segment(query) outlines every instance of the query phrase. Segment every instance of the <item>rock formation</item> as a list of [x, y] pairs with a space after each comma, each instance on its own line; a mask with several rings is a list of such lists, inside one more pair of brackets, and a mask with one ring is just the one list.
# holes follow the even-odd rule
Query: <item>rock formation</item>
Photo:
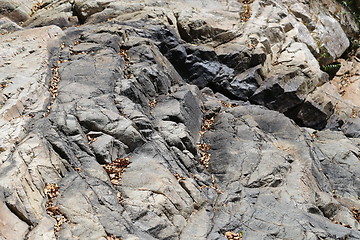
[[0, 240], [92, 239], [96, 240], [143, 239], [240, 239], [249, 240], [288, 239], [296, 240], [339, 239], [360, 239], [360, 73], [359, 26], [355, 14], [358, 0], [347, 6], [334, 0], [304, 1], [288, 0], [174, 0], [168, 1], [146, 0], [0, 0]]

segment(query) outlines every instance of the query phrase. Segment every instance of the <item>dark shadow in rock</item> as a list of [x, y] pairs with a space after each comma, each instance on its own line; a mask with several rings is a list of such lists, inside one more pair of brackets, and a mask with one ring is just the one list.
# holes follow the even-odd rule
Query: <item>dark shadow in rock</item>
[[338, 62], [333, 62], [333, 63], [325, 65], [323, 65], [321, 66], [321, 70], [325, 72], [329, 75], [329, 78], [330, 80], [334, 78], [336, 74], [339, 70], [341, 68], [341, 64]]
[[309, 102], [305, 102], [283, 113], [286, 115], [286, 116], [295, 121], [296, 124], [302, 127], [310, 127], [315, 129], [318, 130], [324, 129], [326, 126], [328, 117], [327, 114], [322, 111], [311, 103]]

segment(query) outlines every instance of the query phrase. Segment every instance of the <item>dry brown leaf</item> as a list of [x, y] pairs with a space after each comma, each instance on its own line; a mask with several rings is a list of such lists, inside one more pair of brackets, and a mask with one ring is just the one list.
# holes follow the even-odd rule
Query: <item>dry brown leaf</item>
[[107, 240], [121, 240], [121, 238], [116, 237], [112, 235], [108, 236], [107, 235]]
[[221, 104], [226, 108], [233, 108], [237, 106], [239, 105], [235, 103], [231, 103], [224, 101], [220, 101]]
[[228, 240], [242, 240], [242, 234], [240, 233], [236, 233], [229, 231], [224, 234], [225, 236], [225, 238], [226, 236]]
[[184, 179], [187, 179], [179, 174], [174, 174], [175, 178], [179, 181], [186, 180]]
[[117, 158], [112, 162], [108, 164], [103, 165], [104, 170], [106, 171], [109, 176], [111, 183], [115, 185], [119, 185], [120, 184], [121, 176], [130, 163], [129, 158]]
[[56, 184], [48, 183], [50, 184], [46, 184], [44, 191], [45, 193], [48, 197], [50, 199], [57, 197], [57, 196], [59, 193], [59, 186]]
[[150, 108], [154, 108], [156, 106], [157, 102], [157, 101], [158, 100], [154, 99], [152, 100], [148, 103], [148, 104]]
[[87, 135], [88, 143], [89, 144], [90, 144], [96, 141], [98, 139], [90, 135]]
[[209, 144], [201, 143], [203, 144], [198, 144], [196, 145], [198, 148], [200, 152], [200, 157], [199, 161], [206, 167], [204, 168], [208, 168], [210, 159], [211, 158], [211, 154], [207, 152], [211, 149], [211, 146]]
[[360, 223], [360, 209], [352, 208], [351, 207], [351, 211], [355, 219]]

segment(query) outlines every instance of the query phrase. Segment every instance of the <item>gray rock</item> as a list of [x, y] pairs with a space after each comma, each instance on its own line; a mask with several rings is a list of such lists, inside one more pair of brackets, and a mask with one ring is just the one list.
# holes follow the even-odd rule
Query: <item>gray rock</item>
[[94, 132], [89, 132], [88, 135], [89, 136], [95, 140], [89, 144], [93, 151], [96, 156], [98, 162], [102, 164], [111, 163], [115, 158], [120, 157], [124, 156], [127, 149], [127, 147], [119, 141], [118, 141], [113, 137], [105, 134]]
[[351, 137], [357, 138], [360, 137], [360, 123], [359, 119], [350, 119], [342, 126], [342, 130], [346, 136]]
[[[357, 99], [358, 65], [356, 58], [337, 60], [342, 66], [331, 81], [319, 67], [340, 56], [348, 46], [347, 36], [354, 36], [356, 29], [345, 13], [335, 17], [337, 3], [330, 0], [308, 4], [294, 1], [263, 0], [247, 3], [234, 0], [171, 1], [165, 2], [153, 0], [135, 1], [61, 0], [40, 2], [4, 1], [0, 2], [0, 14], [9, 18], [1, 26], [6, 30], [0, 39], [0, 239], [225, 239], [230, 235], [251, 239], [360, 239], [359, 225], [356, 213], [360, 207], [359, 140], [356, 127], [359, 103]], [[51, 24], [62, 26], [63, 30], [54, 26], [34, 28]], [[18, 21], [26, 21], [22, 30]]]
[[111, 1], [101, 1], [89, 0], [75, 0], [74, 3], [74, 11], [76, 12], [80, 22], [84, 23], [88, 17], [89, 18], [92, 15], [103, 10], [109, 5]]
[[0, 18], [0, 34], [3, 34], [16, 31], [22, 29], [22, 28], [12, 21], [6, 17], [2, 17], [4, 18]]
[[77, 24], [78, 20], [76, 16], [73, 16], [73, 5], [69, 2], [65, 2], [59, 1], [61, 2], [46, 2], [41, 4], [38, 10], [32, 12], [31, 16], [28, 20], [24, 22], [24, 26], [29, 27], [35, 27], [52, 25], [56, 25], [60, 27], [68, 27]]
[[160, 121], [158, 124], [157, 129], [158, 127], [160, 133], [164, 135], [164, 138], [169, 145], [170, 146], [174, 146], [180, 150], [187, 150], [196, 155], [197, 151], [194, 141], [193, 143], [193, 139], [188, 132], [187, 129], [184, 124], [170, 121]]
[[30, 17], [32, 5], [36, 2], [31, 0], [30, 1], [26, 1], [22, 0], [20, 1], [2, 0], [0, 3], [0, 16], [4, 16], [7, 17], [17, 23], [26, 21]]
[[[331, 188], [328, 188], [328, 198], [335, 203], [331, 207], [311, 197], [311, 193], [314, 189], [302, 190], [303, 195], [299, 198], [295, 197], [296, 201], [304, 207], [288, 208], [291, 204], [284, 197], [284, 193], [297, 196], [296, 192], [299, 188], [290, 186], [301, 180], [301, 175], [306, 173], [299, 172], [299, 166], [312, 165], [311, 169], [315, 167], [315, 163], [319, 161], [321, 166], [316, 166], [327, 178], [315, 177], [312, 181], [320, 181], [322, 185], [327, 184], [335, 187], [341, 180], [333, 178], [336, 170], [331, 174], [327, 172], [326, 161], [320, 157], [303, 150], [308, 148], [307, 137], [303, 132], [284, 116], [258, 107], [248, 106], [246, 107], [236, 107], [223, 113], [218, 116], [213, 130], [205, 134], [204, 141], [211, 145], [210, 171], [214, 173], [219, 179], [219, 187], [225, 194], [220, 198], [219, 202], [225, 209], [214, 217], [216, 227], [213, 231], [223, 231], [244, 232], [244, 237], [266, 239], [271, 235], [276, 235], [279, 239], [289, 236], [293, 239], [311, 239], [310, 235], [326, 234], [341, 236], [349, 234], [348, 230], [337, 228], [336, 232], [326, 233], [327, 224], [314, 214], [323, 214], [329, 218], [341, 219], [355, 227], [354, 223], [352, 218], [345, 221], [346, 217], [336, 214], [341, 211], [344, 215], [350, 210], [347, 208], [343, 209], [340, 203], [331, 197]], [[304, 219], [301, 215], [306, 217], [307, 221], [304, 232], [299, 232], [296, 224], [291, 226], [287, 225], [285, 230], [279, 230], [277, 226], [282, 226], [281, 221], [285, 218], [297, 216], [297, 219]], [[341, 191], [341, 198], [351, 198], [358, 195], [354, 192], [348, 194]], [[265, 226], [268, 233], [259, 234], [254, 229], [263, 230]], [[308, 215], [306, 203], [315, 206], [319, 206], [321, 210], [316, 207], [311, 207]], [[272, 220], [270, 224], [265, 221], [270, 215]], [[267, 204], [272, 205], [271, 211], [267, 211]], [[288, 218], [287, 223], [296, 223]], [[239, 183], [245, 187], [239, 189]], [[248, 204], [248, 208], [240, 202]], [[351, 169], [353, 174], [357, 169]], [[215, 239], [216, 234], [212, 234], [213, 238]], [[328, 151], [321, 147], [322, 151]], [[271, 163], [265, 161], [271, 159]], [[272, 225], [278, 221], [278, 225]], [[221, 221], [225, 218], [230, 220]], [[344, 180], [346, 182], [355, 180]], [[303, 200], [307, 198], [310, 202]], [[307, 225], [310, 221], [313, 224]], [[331, 148], [327, 143], [323, 143]], [[339, 181], [336, 185], [334, 181]], [[304, 159], [313, 159], [309, 161]]]
[[202, 113], [198, 101], [192, 92], [185, 88], [183, 90], [179, 91], [168, 97], [159, 101], [154, 109], [154, 117], [158, 119], [172, 121], [176, 123], [183, 123], [188, 129], [190, 134], [195, 141], [196, 142], [199, 138], [199, 133], [201, 125]]
[[28, 227], [29, 227], [26, 223], [22, 221], [14, 214], [11, 211], [5, 203], [1, 199], [0, 206], [1, 219], [4, 223], [6, 221], [6, 226], [5, 224], [1, 227], [2, 231], [1, 232], [1, 236], [5, 239], [24, 239], [28, 231]]

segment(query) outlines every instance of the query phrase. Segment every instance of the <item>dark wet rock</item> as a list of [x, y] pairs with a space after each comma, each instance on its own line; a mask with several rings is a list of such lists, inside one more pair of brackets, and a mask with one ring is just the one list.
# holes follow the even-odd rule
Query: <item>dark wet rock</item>
[[251, 61], [255, 62], [256, 61], [251, 59], [255, 59], [255, 55], [245, 46], [241, 44], [231, 43], [232, 42], [225, 44], [220, 46], [215, 49], [217, 55], [220, 62], [231, 68], [235, 69], [238, 72], [242, 72], [245, 70], [249, 68], [250, 64]]
[[260, 66], [256, 66], [258, 67], [250, 68], [244, 72], [238, 75], [230, 82], [230, 86], [229, 91], [233, 96], [239, 99], [246, 100], [251, 96], [253, 95], [256, 90], [260, 85], [263, 81], [261, 75], [261, 70]]
[[[326, 127], [328, 118], [331, 114], [327, 114], [321, 107], [316, 105], [316, 104], [305, 101], [298, 106], [285, 112], [285, 114], [295, 121], [298, 125], [303, 126], [312, 127], [312, 128], [320, 130]], [[333, 109], [333, 106], [329, 106], [330, 109]]]

